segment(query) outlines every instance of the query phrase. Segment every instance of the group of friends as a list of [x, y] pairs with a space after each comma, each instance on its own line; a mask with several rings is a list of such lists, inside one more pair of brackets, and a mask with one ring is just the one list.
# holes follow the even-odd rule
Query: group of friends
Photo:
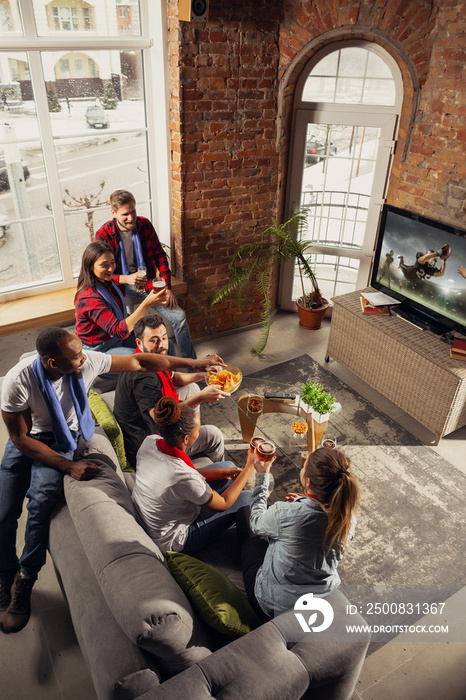
[[[163, 552], [173, 550], [195, 555], [236, 522], [246, 593], [256, 612], [264, 620], [292, 608], [299, 597], [308, 591], [323, 597], [340, 584], [337, 567], [347, 543], [353, 538], [359, 489], [347, 456], [335, 449], [321, 447], [309, 455], [300, 474], [301, 494], [290, 493], [285, 500], [267, 507], [272, 460], [264, 462], [249, 448], [244, 468], [224, 460], [224, 437], [217, 426], [200, 424], [199, 406], [204, 402], [218, 402], [228, 394], [213, 384], [200, 390], [197, 384], [211, 365], [225, 364], [216, 353], [197, 360], [185, 315], [171, 291], [169, 263], [150, 220], [137, 216], [133, 194], [119, 189], [109, 197], [113, 218], [99, 229], [94, 242], [85, 249], [77, 287], [75, 334], [58, 327], [45, 328], [36, 340], [37, 355], [24, 358], [6, 374], [2, 392], [2, 417], [10, 434], [0, 466], [0, 629], [7, 634], [22, 630], [31, 616], [31, 591], [46, 557], [50, 515], [63, 490], [63, 475], [79, 480], [98, 478], [99, 466], [77, 455], [78, 439], [90, 440], [95, 429], [87, 395], [98, 375], [117, 375], [114, 412], [124, 434], [126, 455], [136, 474], [132, 497], [142, 525]], [[28, 511], [24, 546], [19, 558], [16, 549], [17, 525], [26, 498]], [[175, 355], [163, 319], [170, 320], [181, 357]], [[197, 470], [192, 460], [198, 453], [210, 457], [210, 466]], [[166, 288], [156, 291], [146, 282], [161, 277]], [[255, 472], [255, 490], [244, 489]]]

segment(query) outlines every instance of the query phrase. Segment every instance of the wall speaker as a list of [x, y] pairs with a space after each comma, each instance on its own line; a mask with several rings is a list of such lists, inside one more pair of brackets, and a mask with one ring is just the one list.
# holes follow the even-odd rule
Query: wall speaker
[[184, 21], [197, 22], [206, 22], [208, 18], [209, 0], [179, 0], [179, 19]]

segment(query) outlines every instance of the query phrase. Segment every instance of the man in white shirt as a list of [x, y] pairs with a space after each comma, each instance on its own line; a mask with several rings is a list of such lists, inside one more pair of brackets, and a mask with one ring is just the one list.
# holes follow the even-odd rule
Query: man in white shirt
[[[100, 470], [93, 462], [72, 460], [80, 431], [89, 439], [93, 431], [86, 393], [97, 376], [102, 373], [172, 369], [181, 363], [191, 369], [205, 369], [222, 360], [214, 354], [199, 360], [141, 353], [137, 355], [110, 355], [89, 351], [84, 355], [80, 339], [65, 329], [53, 327], [44, 330], [37, 338], [36, 347], [39, 355], [22, 360], [6, 374], [2, 391], [2, 416], [10, 436], [0, 466], [0, 629], [7, 633], [20, 631], [29, 621], [31, 592], [39, 571], [45, 562], [50, 513], [63, 491], [63, 475], [68, 474], [76, 480], [92, 479]], [[25, 496], [29, 499], [24, 550], [18, 560], [16, 552], [16, 531]]]

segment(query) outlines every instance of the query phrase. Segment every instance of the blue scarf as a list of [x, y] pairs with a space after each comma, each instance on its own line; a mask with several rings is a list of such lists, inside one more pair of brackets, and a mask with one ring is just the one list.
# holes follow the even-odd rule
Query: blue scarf
[[[140, 240], [136, 228], [132, 232], [133, 249], [136, 260], [136, 268], [146, 266], [143, 256]], [[129, 273], [125, 250], [116, 219], [114, 221], [115, 230], [117, 231], [119, 240], [119, 247], [121, 270], [123, 275], [128, 275]]]
[[[43, 366], [38, 356], [32, 364], [32, 369], [49, 412], [56, 444], [61, 451], [65, 452], [74, 451], [77, 445], [66, 422], [62, 407], [59, 401], [51, 379]], [[63, 380], [68, 382], [71, 395], [83, 438], [88, 441], [94, 433], [95, 424], [90, 410], [83, 378], [72, 375], [65, 375]]]
[[124, 297], [116, 284], [113, 281], [110, 283], [113, 290], [119, 298], [122, 306], [120, 307], [116, 300], [107, 287], [101, 283], [97, 283], [96, 290], [103, 298], [111, 309], [118, 320], [121, 321], [127, 317], [127, 312]]

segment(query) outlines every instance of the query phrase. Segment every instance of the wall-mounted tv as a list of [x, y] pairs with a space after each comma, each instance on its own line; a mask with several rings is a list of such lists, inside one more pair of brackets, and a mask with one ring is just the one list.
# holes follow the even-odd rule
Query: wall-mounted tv
[[371, 286], [402, 302], [395, 310], [407, 319], [440, 334], [455, 330], [466, 334], [466, 231], [445, 224], [390, 205], [384, 205], [381, 216], [371, 281]]

